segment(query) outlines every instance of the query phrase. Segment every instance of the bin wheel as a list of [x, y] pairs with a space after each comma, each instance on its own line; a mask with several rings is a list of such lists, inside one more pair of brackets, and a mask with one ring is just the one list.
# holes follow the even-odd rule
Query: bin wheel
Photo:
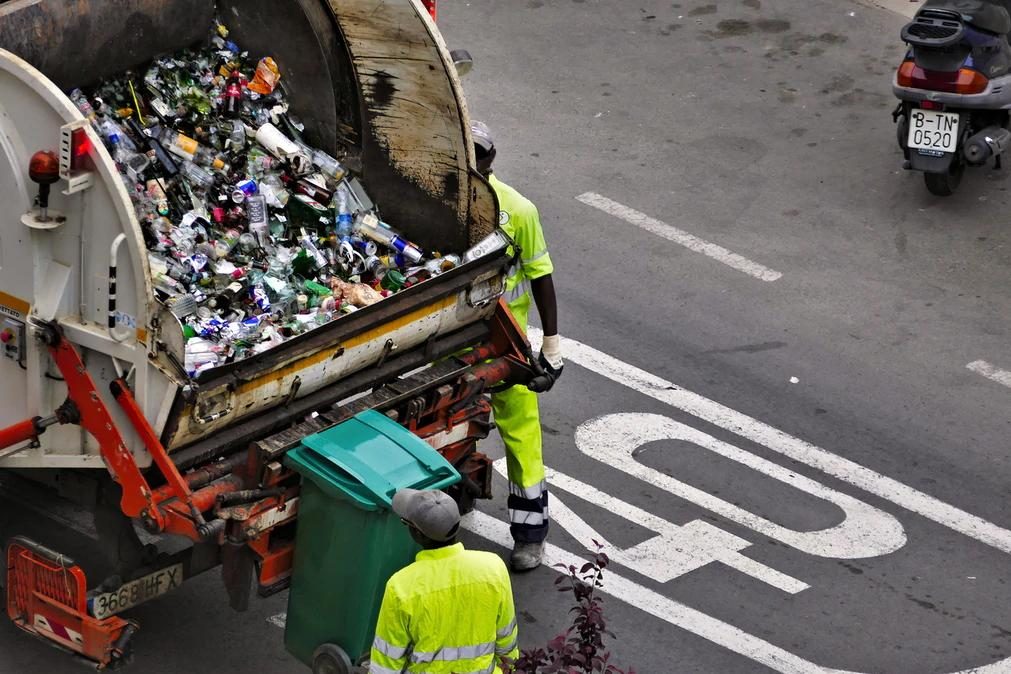
[[313, 674], [351, 674], [352, 670], [352, 664], [350, 658], [343, 649], [333, 644], [328, 643], [320, 646], [315, 650], [312, 660], [312, 668]]

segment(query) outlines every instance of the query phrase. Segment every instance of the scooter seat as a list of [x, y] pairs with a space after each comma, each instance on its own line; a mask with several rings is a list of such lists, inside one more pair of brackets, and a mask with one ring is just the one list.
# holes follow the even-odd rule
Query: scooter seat
[[932, 9], [947, 10], [959, 13], [965, 22], [981, 30], [1000, 35], [1011, 33], [1011, 0], [927, 0], [920, 12]]

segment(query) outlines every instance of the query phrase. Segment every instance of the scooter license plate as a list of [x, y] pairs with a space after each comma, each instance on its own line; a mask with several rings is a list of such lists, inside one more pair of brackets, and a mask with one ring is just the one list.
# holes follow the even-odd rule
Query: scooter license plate
[[957, 149], [959, 120], [959, 114], [918, 109], [913, 109], [911, 113], [907, 143], [910, 148], [935, 152], [952, 153]]

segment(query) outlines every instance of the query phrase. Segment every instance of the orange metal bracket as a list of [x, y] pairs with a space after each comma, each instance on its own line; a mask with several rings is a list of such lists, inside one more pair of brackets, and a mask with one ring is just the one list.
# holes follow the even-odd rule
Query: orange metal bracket
[[58, 325], [51, 323], [37, 323], [42, 338], [65, 380], [68, 392], [67, 399], [53, 417], [45, 419], [30, 419], [0, 430], [0, 449], [38, 437], [52, 422], [80, 424], [98, 442], [103, 459], [112, 477], [121, 487], [120, 509], [128, 517], [141, 519], [146, 527], [154, 533], [165, 531], [189, 537], [193, 540], [202, 540], [213, 532], [205, 524], [202, 513], [211, 508], [218, 493], [241, 489], [243, 485], [239, 478], [224, 480], [194, 492], [174, 464], [122, 378], [113, 381], [109, 388], [166, 481], [165, 486], [153, 491], [134, 459], [75, 347], [63, 337]]
[[20, 629], [70, 650], [98, 663], [100, 669], [116, 664], [129, 656], [129, 640], [139, 627], [135, 624], [114, 616], [100, 620], [88, 615], [86, 581], [84, 572], [70, 559], [23, 537], [16, 537], [10, 541], [7, 553], [7, 611], [10, 618]]
[[71, 343], [64, 339], [56, 326], [48, 325], [43, 328], [43, 337], [56, 364], [65, 380], [68, 392], [68, 398], [76, 407], [79, 417], [78, 423], [98, 441], [103, 458], [113, 478], [120, 484], [122, 493], [121, 504], [122, 512], [133, 519], [142, 515], [157, 522], [160, 528], [164, 528], [164, 521], [157, 509], [149, 485], [135, 462], [77, 351]]

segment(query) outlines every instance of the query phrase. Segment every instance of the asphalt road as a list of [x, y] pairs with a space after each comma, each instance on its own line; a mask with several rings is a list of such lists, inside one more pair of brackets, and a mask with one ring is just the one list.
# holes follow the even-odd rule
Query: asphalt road
[[[554, 487], [551, 562], [586, 556], [590, 537], [604, 541], [615, 560], [604, 581], [613, 661], [643, 674], [848, 671], [885, 674], [1011, 671], [1011, 513], [1007, 505], [1011, 378], [976, 362], [1011, 371], [1007, 322], [1011, 276], [1006, 175], [978, 169], [949, 200], [928, 196], [919, 175], [902, 172], [892, 124], [890, 80], [902, 52], [896, 36], [904, 18], [882, 7], [848, 0], [703, 0], [674, 3], [651, 0], [446, 0], [439, 19], [449, 44], [470, 48], [478, 63], [465, 85], [473, 115], [488, 122], [499, 136], [498, 174], [538, 204], [554, 260], [568, 361], [563, 380], [542, 402], [546, 453]], [[284, 612], [284, 597], [259, 602], [245, 615], [232, 614], [213, 573], [135, 612], [145, 625], [137, 643], [136, 671], [303, 672], [283, 651], [281, 630], [267, 619]], [[555, 571], [545, 568], [513, 579], [523, 647], [541, 645], [564, 627], [569, 605], [551, 590]], [[0, 672], [79, 672], [53, 651], [0, 623]], [[500, 551], [505, 489], [500, 479], [497, 498], [469, 522], [468, 544]], [[10, 522], [23, 515], [6, 507], [0, 516]]]

